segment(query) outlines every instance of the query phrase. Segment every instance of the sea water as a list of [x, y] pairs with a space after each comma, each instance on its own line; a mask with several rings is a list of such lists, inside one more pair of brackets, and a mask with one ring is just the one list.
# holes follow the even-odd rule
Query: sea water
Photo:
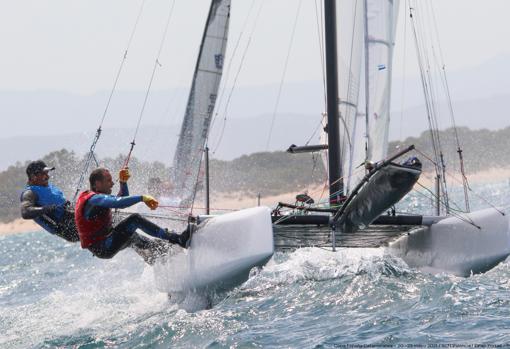
[[[254, 270], [246, 283], [227, 293], [211, 295], [213, 308], [187, 312], [155, 289], [152, 269], [130, 250], [123, 251], [111, 260], [96, 259], [87, 251], [41, 231], [0, 237], [0, 348], [183, 348], [204, 347], [263, 348], [280, 347], [303, 348], [367, 347], [423, 348], [428, 347], [485, 347], [510, 346], [510, 261], [506, 261], [484, 274], [463, 278], [445, 274], [432, 275], [410, 268], [401, 260], [388, 254], [382, 249], [345, 249], [335, 253], [317, 248], [304, 248], [291, 253], [277, 253], [262, 270]], [[509, 194], [507, 183], [478, 188], [489, 201], [502, 205]], [[473, 205], [483, 207], [481, 199], [472, 198]]]

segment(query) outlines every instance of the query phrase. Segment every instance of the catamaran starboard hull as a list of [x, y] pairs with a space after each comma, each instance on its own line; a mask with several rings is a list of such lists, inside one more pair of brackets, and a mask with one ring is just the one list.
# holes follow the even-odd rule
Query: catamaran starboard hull
[[274, 250], [273, 234], [269, 207], [256, 207], [222, 215], [211, 218], [199, 225], [198, 229], [193, 235], [190, 246], [187, 251], [170, 256], [162, 260], [155, 265], [155, 277], [157, 287], [160, 291], [170, 293], [197, 292], [203, 292], [227, 290], [237, 286], [247, 280], [251, 269], [258, 266], [262, 266], [272, 257]]
[[486, 272], [505, 259], [510, 255], [510, 233], [508, 216], [504, 215], [494, 209], [486, 209], [473, 212], [463, 216], [462, 220], [455, 217], [448, 217], [428, 226], [420, 226], [389, 245], [389, 250], [405, 261], [409, 266], [432, 272], [446, 272], [461, 276], [468, 276], [474, 273]]

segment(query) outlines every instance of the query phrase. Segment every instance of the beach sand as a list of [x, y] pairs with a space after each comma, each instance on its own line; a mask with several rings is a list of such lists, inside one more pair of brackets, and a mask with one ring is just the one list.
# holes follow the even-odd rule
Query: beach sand
[[[211, 214], [231, 211], [257, 206], [258, 200], [256, 195], [249, 195], [239, 192], [231, 192], [214, 194], [211, 198]], [[272, 196], [265, 196], [260, 198], [260, 205], [274, 207], [278, 202], [295, 203], [295, 195], [306, 192], [317, 202], [321, 199], [328, 197], [328, 189], [320, 185], [316, 185], [305, 188], [296, 188], [296, 191]], [[493, 168], [488, 170], [468, 175], [469, 184], [482, 183], [496, 183], [510, 180], [510, 168], [503, 168], [499, 169]], [[18, 233], [28, 232], [42, 230], [39, 226], [31, 220], [24, 220], [20, 218], [8, 223], [0, 223], [0, 236]], [[418, 182], [428, 187], [432, 186], [434, 175], [430, 173], [424, 173]], [[203, 201], [199, 198], [193, 212], [195, 214], [204, 214]], [[460, 175], [456, 174], [454, 180], [448, 180], [457, 185], [461, 185], [462, 181]]]
[[13, 234], [17, 233], [30, 232], [41, 230], [41, 227], [32, 220], [25, 220], [20, 218], [15, 220], [8, 223], [0, 223], [0, 236]]

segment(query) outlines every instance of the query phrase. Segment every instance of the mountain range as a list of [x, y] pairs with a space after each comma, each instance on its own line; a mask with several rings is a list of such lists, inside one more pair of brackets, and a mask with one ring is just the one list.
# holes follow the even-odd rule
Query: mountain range
[[[324, 109], [324, 95], [321, 81], [292, 82], [284, 85], [280, 99], [277, 105], [278, 85], [248, 86], [222, 90], [217, 107], [217, 113], [210, 139], [210, 146], [215, 158], [228, 160], [248, 153], [286, 149], [291, 144], [303, 144], [311, 139], [311, 143], [317, 142], [321, 113]], [[2, 121], [0, 171], [15, 162], [37, 158], [51, 151], [64, 148], [83, 154], [89, 149], [94, 133], [103, 114], [108, 93], [100, 92], [90, 95], [81, 95], [58, 91], [5, 91], [0, 91], [0, 117]], [[457, 125], [477, 129], [498, 130], [510, 125], [510, 119], [507, 105], [510, 98], [510, 85], [504, 77], [510, 76], [509, 55], [500, 55], [479, 66], [449, 73], [449, 83]], [[188, 93], [186, 87], [151, 93], [143, 118], [142, 126], [137, 135], [135, 152], [137, 156], [150, 161], [157, 160], [169, 164], [172, 158]], [[114, 156], [128, 151], [145, 91], [117, 91], [108, 110], [97, 151], [100, 156]], [[427, 129], [428, 124], [422, 98], [419, 77], [395, 78], [393, 82], [392, 103], [393, 109], [390, 127], [390, 140], [402, 140], [410, 136], [417, 136]], [[450, 118], [445, 100], [438, 100], [437, 104], [440, 117], [440, 128], [444, 129], [451, 126]], [[229, 94], [231, 102], [226, 105]], [[218, 138], [222, 142], [216, 147]]]

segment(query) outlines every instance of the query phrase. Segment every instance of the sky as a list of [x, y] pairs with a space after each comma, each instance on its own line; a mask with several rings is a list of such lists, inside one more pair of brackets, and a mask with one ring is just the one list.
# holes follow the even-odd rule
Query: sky
[[[0, 15], [0, 90], [57, 90], [81, 94], [89, 94], [111, 88], [142, 2], [141, 0], [2, 0]], [[320, 79], [320, 71], [315, 12], [316, 0], [234, 0], [232, 5], [231, 50], [247, 18], [240, 53], [252, 30], [256, 13], [260, 10], [260, 16], [256, 24], [248, 55], [238, 81], [238, 86], [246, 86], [279, 83], [289, 44], [292, 27], [299, 5], [300, 9], [296, 30], [296, 40], [292, 47], [285, 82], [313, 80]], [[435, 10], [445, 62], [450, 71], [478, 65], [497, 55], [510, 53], [508, 15], [510, 11], [510, 0], [437, 0], [432, 2]], [[159, 61], [162, 65], [157, 71], [154, 89], [188, 86], [209, 3], [209, 0], [176, 0], [170, 21], [169, 30]], [[144, 90], [147, 86], [161, 40], [169, 10], [174, 0], [146, 0], [141, 18], [132, 42], [126, 64], [119, 83], [119, 89]], [[399, 25], [395, 61], [402, 59], [399, 50], [402, 45], [403, 25]], [[395, 77], [403, 75], [402, 64], [395, 64]], [[401, 0], [400, 23], [407, 0]], [[405, 75], [413, 74], [408, 63]]]
[[[0, 138], [54, 134], [94, 132], [96, 128], [129, 42], [130, 46], [104, 128], [134, 128], [157, 57], [158, 63], [149, 101], [141, 125], [177, 125], [183, 114], [210, 0], [0, 0], [0, 120], [3, 127]], [[320, 80], [322, 79], [316, 9], [321, 0], [232, 0], [231, 20], [227, 59], [235, 50], [234, 63], [223, 75], [229, 87], [235, 82], [237, 87], [231, 102], [229, 118], [268, 116], [274, 112], [278, 86], [283, 80], [282, 99], [277, 113], [312, 115], [319, 120], [324, 107]], [[445, 65], [458, 89], [452, 92], [453, 100], [485, 93], [487, 98], [500, 92], [510, 94], [510, 88], [499, 68], [489, 74], [490, 65], [506, 67], [505, 57], [510, 57], [509, 0], [427, 0], [433, 5]], [[402, 87], [405, 78], [419, 82], [409, 24], [404, 25], [407, 0], [401, 0], [394, 58], [393, 109], [414, 107], [423, 100], [419, 87], [406, 86], [407, 94]], [[218, 122], [210, 133], [221, 140], [223, 123]], [[402, 137], [402, 126], [392, 126], [389, 134]], [[264, 150], [267, 135], [262, 135], [256, 151]], [[141, 16], [131, 41], [129, 39], [141, 8]], [[275, 121], [275, 127], [288, 127], [281, 119]], [[167, 37], [163, 40], [164, 28], [169, 17]], [[466, 81], [461, 78], [468, 70], [470, 78]], [[89, 149], [87, 143], [79, 145], [78, 149]], [[290, 38], [296, 22], [294, 41]], [[509, 125], [506, 117], [501, 127]], [[172, 138], [179, 134], [176, 126]], [[231, 125], [227, 121], [226, 132]]]

